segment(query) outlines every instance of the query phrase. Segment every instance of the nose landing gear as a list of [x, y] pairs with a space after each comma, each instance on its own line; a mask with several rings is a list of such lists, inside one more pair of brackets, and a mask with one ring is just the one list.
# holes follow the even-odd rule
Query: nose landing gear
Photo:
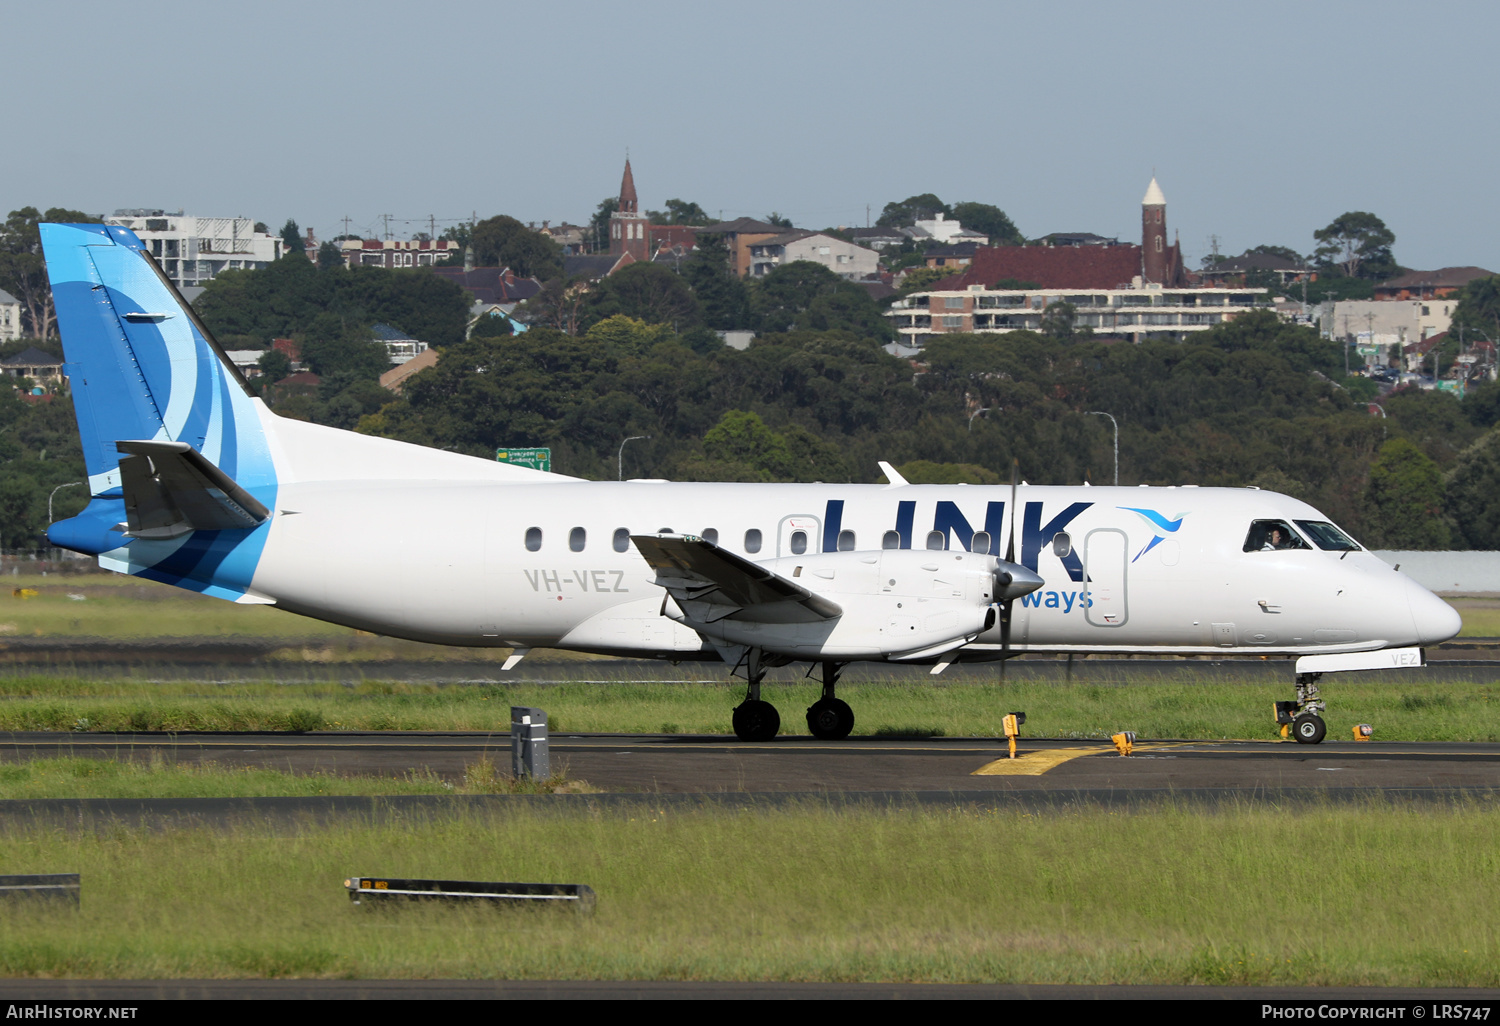
[[1306, 744], [1317, 744], [1324, 740], [1326, 733], [1326, 724], [1321, 714], [1326, 712], [1326, 706], [1320, 696], [1317, 682], [1321, 677], [1322, 673], [1305, 673], [1296, 675], [1295, 683], [1297, 699], [1291, 702], [1275, 702], [1276, 722], [1281, 725], [1281, 735], [1284, 740], [1289, 734], [1296, 742]]

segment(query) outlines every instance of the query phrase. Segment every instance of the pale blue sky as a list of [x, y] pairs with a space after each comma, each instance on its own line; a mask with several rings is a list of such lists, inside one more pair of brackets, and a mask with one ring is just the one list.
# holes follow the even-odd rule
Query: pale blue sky
[[1346, 210], [1372, 210], [1397, 233], [1396, 259], [1413, 268], [1476, 264], [1500, 271], [1497, 189], [1500, 5], [1489, 3], [1029, 3], [683, 3], [322, 2], [5, 4], [4, 24], [11, 99], [0, 208], [61, 205], [96, 212], [155, 205], [206, 215], [242, 214], [278, 227], [290, 216], [328, 238], [348, 215], [357, 230], [376, 231], [385, 212], [402, 234], [472, 214], [582, 222], [617, 185], [628, 147], [644, 209], [678, 196], [730, 217], [780, 211], [801, 226], [861, 225], [887, 202], [921, 192], [1000, 205], [1029, 237], [1063, 229], [1138, 238], [1140, 201], [1154, 168], [1192, 267], [1218, 234], [1223, 253], [1266, 242], [1310, 251], [1313, 231]]

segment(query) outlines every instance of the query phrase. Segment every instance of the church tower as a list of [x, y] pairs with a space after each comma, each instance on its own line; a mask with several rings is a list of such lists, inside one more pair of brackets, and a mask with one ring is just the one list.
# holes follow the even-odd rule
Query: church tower
[[1166, 242], [1166, 201], [1154, 175], [1143, 199], [1142, 273], [1144, 281], [1149, 284], [1168, 284], [1171, 258], [1170, 248]]
[[630, 163], [628, 157], [625, 164], [617, 210], [610, 217], [610, 254], [617, 255], [628, 253], [637, 260], [649, 260], [649, 222], [639, 213], [637, 196]]

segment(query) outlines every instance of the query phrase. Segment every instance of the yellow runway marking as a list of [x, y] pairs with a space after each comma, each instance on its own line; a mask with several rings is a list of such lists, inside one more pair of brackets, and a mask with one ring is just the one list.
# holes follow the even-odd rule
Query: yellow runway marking
[[1077, 758], [1106, 751], [1100, 748], [1068, 748], [1031, 751], [1018, 751], [1017, 758], [1013, 760], [1007, 757], [995, 760], [974, 771], [971, 775], [1041, 775], [1063, 763]]

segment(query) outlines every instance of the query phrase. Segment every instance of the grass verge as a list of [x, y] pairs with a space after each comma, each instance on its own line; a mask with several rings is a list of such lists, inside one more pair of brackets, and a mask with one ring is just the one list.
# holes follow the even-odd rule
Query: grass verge
[[294, 797], [329, 795], [347, 796], [592, 793], [593, 789], [586, 782], [557, 777], [543, 781], [519, 780], [502, 771], [491, 759], [483, 757], [467, 765], [458, 780], [447, 780], [429, 769], [412, 770], [400, 776], [340, 775], [324, 772], [298, 774], [257, 767], [225, 767], [212, 762], [172, 763], [155, 750], [141, 760], [67, 757], [38, 759], [0, 765], [0, 799], [115, 798]]
[[[1427, 809], [1382, 805], [1293, 810], [1230, 806], [1215, 812], [1169, 805], [1128, 815], [1088, 808], [1036, 814], [1014, 812], [791, 809], [553, 813], [519, 810], [487, 817], [391, 818], [383, 823], [208, 828], [9, 829], [0, 839], [0, 863], [8, 873], [80, 871], [84, 894], [79, 912], [0, 905], [0, 976], [155, 978], [292, 977], [774, 980], [1432, 986], [1500, 986], [1500, 810], [1473, 802]], [[351, 907], [340, 884], [351, 874], [586, 883], [600, 894], [595, 917], [423, 906], [385, 913]]]
[[[397, 683], [229, 684], [84, 680], [36, 676], [0, 679], [0, 731], [203, 731], [415, 730], [508, 731], [510, 705], [536, 706], [548, 710], [551, 731], [728, 734], [731, 709], [743, 698], [743, 685], [723, 682], [451, 685]], [[1267, 683], [1264, 678], [1192, 684], [1127, 669], [1087, 682], [867, 683], [852, 673], [840, 683], [840, 693], [855, 709], [857, 735], [1002, 736], [1001, 717], [1013, 708], [1027, 711], [1027, 736], [1061, 738], [1104, 738], [1126, 728], [1150, 738], [1268, 738], [1276, 735], [1272, 702], [1291, 698], [1291, 682]], [[1500, 741], [1500, 684], [1443, 681], [1440, 668], [1431, 668], [1431, 681], [1416, 683], [1333, 682], [1324, 684], [1330, 738], [1349, 738], [1356, 723], [1373, 724], [1376, 740]], [[764, 684], [762, 695], [780, 709], [785, 732], [805, 733], [801, 713], [820, 693], [816, 683]]]

